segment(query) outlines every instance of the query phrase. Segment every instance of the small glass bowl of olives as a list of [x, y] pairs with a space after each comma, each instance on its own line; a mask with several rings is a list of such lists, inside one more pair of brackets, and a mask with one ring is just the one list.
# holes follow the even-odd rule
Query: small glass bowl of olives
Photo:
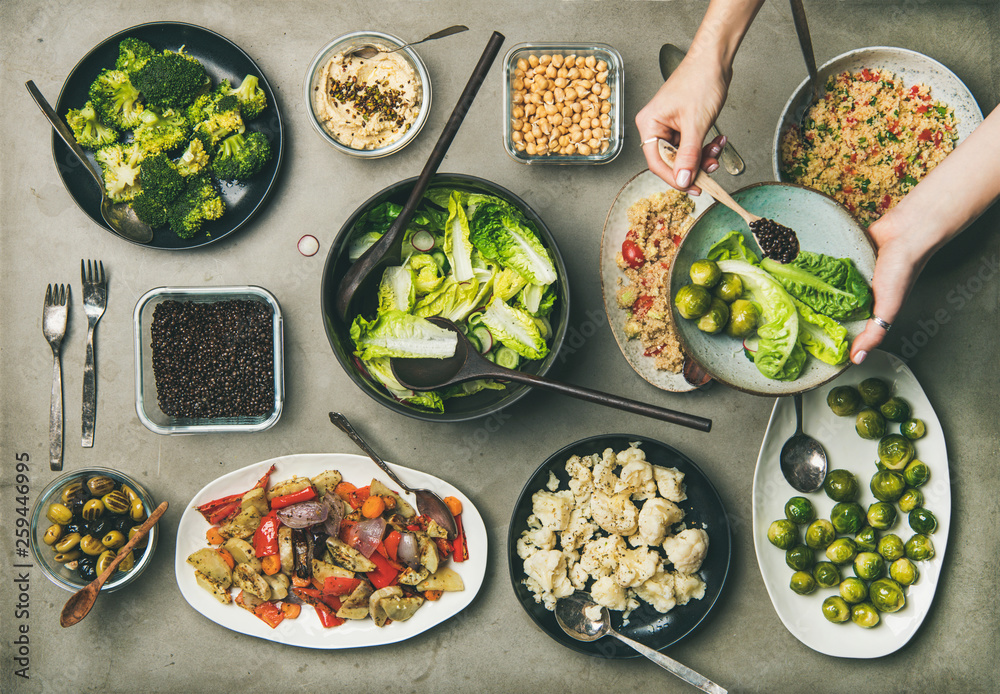
[[[44, 489], [35, 502], [30, 521], [30, 540], [33, 553], [45, 576], [59, 587], [74, 593], [84, 587], [101, 573], [131, 537], [130, 532], [137, 529], [155, 507], [154, 501], [145, 489], [132, 478], [120, 472], [105, 468], [94, 467], [71, 471], [55, 479]], [[102, 592], [110, 592], [123, 587], [136, 579], [151, 561], [155, 548], [158, 534], [155, 525], [144, 540], [122, 562], [102, 588]]]

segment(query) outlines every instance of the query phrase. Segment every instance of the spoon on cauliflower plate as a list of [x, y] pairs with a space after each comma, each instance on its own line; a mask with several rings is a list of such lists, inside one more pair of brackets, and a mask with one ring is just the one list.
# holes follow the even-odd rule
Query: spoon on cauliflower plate
[[610, 634], [669, 672], [704, 691], [714, 694], [726, 694], [727, 690], [670, 657], [619, 633], [611, 625], [610, 613], [607, 608], [596, 603], [588, 593], [577, 591], [569, 596], [558, 600], [556, 604], [555, 613], [556, 621], [566, 634], [575, 639], [586, 642], [594, 641]]

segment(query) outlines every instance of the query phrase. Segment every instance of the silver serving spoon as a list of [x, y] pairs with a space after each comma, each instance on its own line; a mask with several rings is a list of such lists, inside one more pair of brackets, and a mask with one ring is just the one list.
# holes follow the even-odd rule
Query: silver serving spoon
[[102, 199], [100, 208], [102, 217], [111, 230], [127, 240], [142, 244], [147, 244], [153, 240], [153, 229], [139, 220], [130, 206], [125, 203], [114, 203], [106, 194], [103, 178], [89, 163], [83, 150], [76, 141], [72, 132], [50, 105], [37, 88], [33, 81], [29, 80], [25, 84], [29, 92], [56, 132], [93, 177], [101, 192]]
[[343, 431], [398, 485], [405, 491], [414, 495], [419, 513], [433, 519], [436, 523], [447, 531], [449, 539], [454, 539], [457, 534], [457, 525], [453, 515], [441, 497], [431, 490], [411, 488], [402, 482], [381, 458], [355, 430], [345, 416], [337, 412], [330, 412], [329, 416], [332, 423]]
[[820, 489], [827, 473], [827, 456], [824, 448], [817, 440], [803, 433], [802, 422], [802, 395], [797, 393], [793, 395], [796, 416], [796, 431], [785, 443], [780, 453], [780, 467], [785, 478], [794, 489], [803, 493], [810, 493]]
[[407, 47], [417, 45], [425, 42], [442, 38], [455, 34], [467, 31], [469, 27], [462, 25], [455, 25], [434, 33], [418, 41], [403, 44], [402, 46], [388, 50], [382, 50], [373, 45], [365, 45], [347, 52], [346, 57], [355, 57], [363, 59], [369, 59], [374, 57], [380, 53], [385, 54], [390, 54]]
[[796, 121], [803, 130], [806, 115], [812, 106], [823, 94], [823, 87], [819, 79], [808, 25], [802, 0], [789, 0], [796, 30], [804, 60], [810, 80], [811, 94], [801, 103], [796, 111]]
[[610, 634], [661, 667], [703, 691], [715, 694], [727, 694], [727, 690], [670, 657], [621, 634], [612, 628], [608, 609], [597, 604], [588, 593], [578, 591], [567, 597], [559, 599], [556, 604], [555, 613], [556, 621], [565, 633], [575, 639], [586, 642], [591, 642]]

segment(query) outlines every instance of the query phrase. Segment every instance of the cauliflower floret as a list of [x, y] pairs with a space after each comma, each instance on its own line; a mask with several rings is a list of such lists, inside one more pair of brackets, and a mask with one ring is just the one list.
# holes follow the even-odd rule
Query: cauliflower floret
[[567, 529], [560, 534], [560, 539], [561, 547], [565, 550], [573, 550], [581, 547], [592, 538], [598, 526], [590, 521], [579, 508], [574, 508], [571, 513]]
[[660, 570], [643, 583], [635, 588], [635, 592], [641, 599], [649, 604], [660, 613], [669, 612], [676, 604], [675, 593], [675, 579], [673, 574]]
[[704, 597], [706, 587], [704, 582], [698, 575], [679, 573], [673, 573], [674, 581], [674, 593], [677, 604], [684, 605], [692, 599], [700, 599]]
[[556, 531], [565, 530], [570, 520], [570, 514], [573, 503], [572, 493], [565, 491], [552, 493], [539, 490], [532, 495], [532, 511], [540, 522], [542, 527]]
[[662, 558], [656, 553], [645, 547], [631, 550], [627, 550], [621, 559], [614, 575], [615, 582], [624, 587], [634, 587], [643, 583], [655, 574], [662, 567]]
[[624, 610], [627, 606], [627, 596], [624, 588], [616, 583], [611, 577], [601, 577], [595, 582], [590, 591], [593, 599], [600, 605], [616, 610]]
[[684, 511], [671, 501], [659, 498], [653, 498], [646, 501], [638, 515], [638, 524], [639, 536], [646, 545], [657, 545], [663, 541], [667, 529], [684, 517]]
[[554, 548], [556, 539], [555, 533], [551, 530], [543, 528], [523, 531], [516, 544], [518, 556], [523, 560], [540, 550], [550, 550]]
[[588, 504], [594, 487], [592, 470], [593, 460], [589, 458], [582, 458], [573, 455], [566, 463], [566, 470], [570, 477], [568, 486], [575, 499], [577, 506]]
[[617, 454], [617, 458], [618, 464], [623, 466], [631, 462], [640, 461], [646, 461], [646, 456], [645, 451], [638, 447], [639, 443], [634, 441], [627, 449]]
[[554, 598], [566, 597], [575, 591], [567, 576], [566, 569], [566, 559], [562, 552], [554, 549], [538, 551], [524, 561], [524, 569], [529, 578], [534, 579], [545, 593], [551, 593]]
[[679, 573], [692, 574], [698, 571], [707, 553], [709, 540], [707, 533], [701, 529], [686, 529], [664, 540], [663, 547], [668, 559]]
[[595, 491], [591, 500], [591, 513], [594, 521], [606, 532], [626, 536], [634, 534], [638, 527], [638, 508], [631, 502], [628, 493], [608, 495], [601, 491]]
[[558, 489], [560, 482], [557, 476], [550, 469], [548, 481], [545, 486], [550, 492], [554, 492]]
[[675, 468], [666, 468], [654, 465], [652, 468], [653, 476], [660, 496], [668, 500], [675, 502], [680, 502], [687, 498], [683, 482], [685, 475]]
[[635, 499], [648, 499], [655, 496], [657, 488], [653, 478], [652, 466], [647, 462], [636, 459], [625, 464], [619, 474], [619, 480], [616, 484], [615, 493], [627, 493]]
[[580, 559], [580, 565], [594, 579], [612, 575], [617, 568], [619, 561], [627, 550], [625, 543], [622, 537], [618, 535], [612, 535], [595, 539], [588, 542]]
[[580, 563], [576, 563], [571, 566], [567, 573], [569, 579], [573, 586], [577, 590], [584, 590], [588, 581], [590, 580], [590, 577]]
[[594, 491], [599, 491], [609, 495], [614, 493], [615, 486], [619, 482], [618, 478], [614, 473], [614, 469], [618, 464], [616, 456], [612, 449], [608, 448], [604, 452], [603, 456], [599, 461], [595, 462], [593, 469], [593, 485]]

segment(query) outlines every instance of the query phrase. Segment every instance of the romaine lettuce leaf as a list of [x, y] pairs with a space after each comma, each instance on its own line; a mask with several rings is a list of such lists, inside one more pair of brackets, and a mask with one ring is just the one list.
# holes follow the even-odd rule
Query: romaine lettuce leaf
[[542, 359], [548, 354], [549, 348], [532, 316], [521, 309], [509, 305], [495, 295], [482, 315], [482, 321], [502, 344], [527, 359]]
[[471, 312], [482, 305], [491, 291], [496, 270], [494, 265], [483, 268], [474, 268], [472, 280], [457, 283], [450, 275], [439, 288], [420, 299], [414, 308], [413, 314], [423, 317], [440, 316], [458, 323], [464, 321]]
[[416, 292], [414, 284], [414, 274], [409, 265], [409, 261], [405, 261], [402, 266], [390, 266], [385, 269], [378, 291], [379, 308], [377, 312], [382, 313], [394, 310], [410, 313], [415, 303]]
[[350, 328], [351, 337], [355, 345], [357, 356], [364, 361], [382, 357], [447, 358], [454, 355], [457, 344], [457, 335], [452, 331], [438, 326], [423, 318], [398, 311], [389, 311], [380, 314], [372, 321], [365, 320], [363, 316], [356, 317]]
[[791, 263], [783, 264], [767, 258], [761, 260], [761, 266], [783, 285], [788, 292], [817, 312], [838, 320], [864, 317], [868, 315], [872, 296], [867, 284], [849, 259], [843, 259], [802, 251]]
[[841, 324], [830, 318], [814, 311], [806, 305], [793, 297], [793, 301], [799, 314], [800, 319], [799, 324], [800, 329], [799, 341], [808, 353], [828, 364], [837, 365], [844, 363], [847, 359], [849, 352], [849, 343], [847, 339], [847, 330]]
[[512, 268], [505, 268], [498, 273], [494, 283], [494, 292], [505, 301], [508, 301], [517, 295], [526, 285], [527, 281], [522, 275]]
[[417, 293], [423, 295], [431, 292], [437, 289], [442, 285], [444, 278], [433, 256], [427, 253], [415, 253], [409, 257], [409, 263], [414, 272], [414, 285]]
[[754, 252], [749, 249], [747, 245], [746, 238], [740, 231], [733, 230], [728, 234], [717, 242], [710, 248], [706, 257], [710, 260], [718, 261], [721, 260], [742, 260], [754, 264], [758, 264], [758, 259]]
[[470, 230], [464, 207], [458, 200], [457, 191], [454, 191], [448, 203], [448, 216], [446, 224], [444, 251], [450, 263], [456, 280], [460, 282], [464, 282], [473, 279], [473, 263], [472, 258], [473, 246], [470, 240]]
[[528, 222], [512, 206], [487, 202], [480, 205], [470, 220], [471, 241], [484, 257], [497, 261], [501, 266], [513, 268], [532, 284], [549, 285], [557, 279], [555, 267], [549, 254]]

